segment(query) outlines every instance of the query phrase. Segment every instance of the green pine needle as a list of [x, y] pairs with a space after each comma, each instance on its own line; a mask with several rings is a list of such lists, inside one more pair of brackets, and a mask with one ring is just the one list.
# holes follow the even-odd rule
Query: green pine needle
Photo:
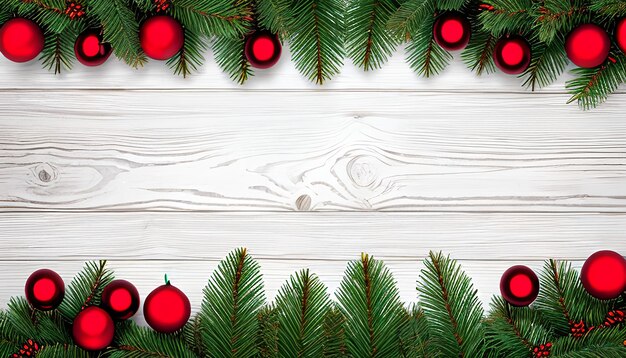
[[61, 33], [47, 33], [45, 39], [46, 39], [44, 48], [42, 52], [41, 59], [43, 61], [43, 65], [56, 74], [60, 74], [64, 70], [71, 70], [75, 55], [74, 52], [74, 45], [79, 32], [71, 26]]
[[626, 356], [626, 347], [624, 343], [626, 340], [626, 329], [622, 327], [615, 327], [613, 328], [601, 328], [593, 330], [582, 337], [578, 338], [571, 336], [560, 338], [554, 341], [550, 357], [587, 358], [622, 358]]
[[572, 95], [568, 103], [576, 101], [581, 108], [587, 110], [593, 108], [607, 100], [609, 95], [617, 90], [619, 86], [626, 82], [626, 56], [620, 54], [615, 57], [615, 63], [609, 60], [603, 65], [599, 67], [590, 69], [578, 68], [571, 71], [577, 78], [567, 81], [566, 87]]
[[99, 261], [98, 263], [94, 262], [88, 262], [85, 266], [82, 271], [78, 273], [67, 287], [65, 296], [58, 310], [68, 322], [72, 322], [78, 313], [86, 307], [99, 304], [104, 287], [110, 283], [114, 278], [113, 274], [106, 266], [106, 261]]
[[534, 20], [532, 12], [533, 6], [533, 0], [491, 0], [487, 2], [495, 8], [491, 11], [483, 11], [479, 17], [485, 29], [491, 32], [494, 36], [499, 37], [511, 33], [517, 33], [521, 31], [528, 31], [532, 25]]
[[116, 326], [117, 334], [114, 346], [107, 351], [106, 357], [115, 358], [147, 358], [151, 357], [168, 358], [193, 358], [197, 357], [192, 351], [188, 349], [183, 338], [180, 334], [165, 334], [159, 333], [147, 327], [140, 327], [130, 320]]
[[433, 344], [447, 357], [482, 357], [485, 349], [483, 340], [484, 330], [482, 323], [483, 310], [470, 278], [462, 271], [459, 264], [443, 254], [430, 252], [428, 259], [424, 261], [425, 266], [420, 275], [421, 280], [417, 287], [422, 308], [427, 319]]
[[303, 270], [291, 276], [289, 280], [280, 290], [276, 299], [276, 306], [280, 328], [278, 333], [279, 351], [279, 356], [287, 358], [292, 357], [320, 357], [323, 351], [323, 340], [324, 336], [323, 325], [325, 313], [330, 309], [330, 299], [325, 287], [318, 277], [312, 274], [307, 270]]
[[258, 355], [258, 350], [256, 344], [259, 324], [257, 315], [259, 311], [265, 304], [265, 295], [259, 265], [250, 257], [245, 249], [238, 249], [221, 262], [204, 290], [204, 298], [199, 315], [201, 324], [205, 349], [209, 356], [218, 358], [225, 357], [249, 358]]
[[544, 269], [540, 277], [540, 291], [535, 306], [546, 318], [556, 335], [566, 335], [570, 333], [570, 322], [578, 323], [582, 319], [587, 326], [593, 326], [602, 323], [613, 302], [598, 300], [589, 295], [582, 285], [577, 271], [572, 268], [570, 264], [550, 260], [545, 263]]
[[246, 32], [250, 26], [252, 15], [249, 1], [240, 1], [236, 2], [220, 0], [172, 0], [172, 5], [169, 12], [189, 29], [195, 32], [210, 36], [221, 36], [236, 37], [240, 36]]
[[324, 318], [324, 322], [323, 326], [324, 330], [323, 357], [328, 358], [335, 358], [346, 357], [348, 356], [347, 352], [345, 330], [345, 318], [341, 312], [336, 306], [335, 304], [332, 304], [332, 308], [327, 311]]
[[535, 27], [539, 40], [548, 44], [560, 34], [567, 34], [577, 25], [583, 22], [590, 20], [589, 14], [588, 1], [584, 0], [551, 0], [535, 4], [535, 11], [534, 15], [536, 27]]
[[590, 2], [590, 10], [595, 11], [607, 16], [614, 18], [626, 16], [626, 1], [622, 0], [595, 0]]
[[86, 4], [90, 10], [90, 14], [94, 16], [103, 27], [103, 40], [111, 44], [115, 55], [124, 61], [129, 65], [135, 68], [142, 66], [146, 63], [147, 59], [141, 48], [138, 35], [139, 31], [139, 25], [134, 13], [131, 9], [127, 7], [126, 0], [109, 0], [105, 1], [97, 0], [86, 0]]
[[185, 36], [183, 48], [173, 57], [167, 61], [167, 65], [171, 68], [176, 75], [181, 75], [185, 78], [197, 70], [201, 66], [204, 61], [204, 57], [203, 54], [208, 48], [204, 37], [195, 32], [185, 29]]
[[344, 53], [344, 41], [342, 29], [344, 28], [344, 0], [294, 0], [293, 10], [294, 14], [293, 20], [289, 27], [291, 29], [290, 48], [296, 68], [308, 79], [318, 84], [322, 84], [338, 74], [343, 63]]
[[495, 72], [495, 64], [493, 58], [493, 52], [498, 39], [487, 31], [476, 29], [472, 34], [468, 45], [461, 54], [461, 58], [468, 67], [478, 75], [487, 74]]
[[523, 86], [527, 87], [534, 91], [535, 89], [547, 86], [554, 82], [563, 72], [567, 66], [568, 60], [565, 50], [564, 39], [555, 36], [549, 44], [533, 40], [532, 47], [532, 56], [529, 68], [520, 76], [524, 79]]
[[363, 253], [361, 259], [349, 263], [342, 281], [336, 295], [340, 310], [346, 318], [345, 328], [348, 352], [355, 357], [397, 357], [399, 353], [397, 330], [402, 320], [402, 308], [396, 283], [391, 273], [383, 263]]
[[362, 68], [366, 71], [379, 68], [384, 64], [393, 53], [399, 41], [387, 29], [387, 23], [392, 15], [397, 9], [399, 5], [396, 0], [348, 0], [346, 19], [347, 23], [346, 28], [346, 44], [347, 54], [357, 66]]
[[438, 354], [435, 347], [431, 345], [428, 326], [426, 318], [422, 310], [417, 305], [413, 305], [409, 308], [403, 310], [402, 319], [402, 324], [399, 329], [399, 333], [401, 357], [406, 358], [436, 357]]
[[435, 11], [435, 0], [406, 0], [390, 18], [387, 26], [397, 38], [404, 40], [421, 31], [424, 23], [428, 18], [432, 18]]
[[293, 21], [292, 0], [256, 0], [256, 12], [260, 26], [268, 30], [273, 33], [284, 34], [289, 31], [289, 26]]
[[258, 324], [259, 326], [257, 340], [257, 345], [259, 349], [259, 358], [273, 358], [278, 357], [278, 333], [280, 325], [279, 324], [277, 312], [273, 306], [264, 306], [258, 314]]
[[438, 74], [443, 71], [452, 59], [452, 55], [437, 44], [434, 39], [432, 30], [434, 23], [434, 18], [427, 18], [422, 24], [418, 32], [412, 35], [411, 42], [406, 46], [407, 57], [407, 61], [410, 67], [419, 75], [426, 77], [430, 77]]
[[57, 358], [61, 357], [66, 358], [92, 358], [93, 356], [88, 352], [76, 346], [71, 345], [59, 344], [54, 345], [44, 346], [40, 352], [35, 356], [38, 358]]
[[254, 75], [254, 72], [244, 52], [245, 46], [245, 38], [217, 37], [213, 43], [212, 47], [215, 57], [216, 62], [229, 77], [234, 81], [240, 84], [244, 84], [248, 79]]

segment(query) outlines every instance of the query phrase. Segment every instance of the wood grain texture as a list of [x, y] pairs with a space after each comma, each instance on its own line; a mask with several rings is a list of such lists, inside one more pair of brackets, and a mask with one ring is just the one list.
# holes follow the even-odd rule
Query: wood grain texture
[[219, 260], [238, 247], [247, 247], [256, 258], [270, 260], [336, 262], [344, 262], [358, 257], [362, 251], [385, 260], [421, 261], [432, 250], [445, 252], [458, 259], [469, 261], [539, 261], [549, 258], [583, 260], [596, 250], [606, 247], [626, 253], [626, 214], [544, 213], [347, 213], [174, 213], [162, 212], [148, 213], [0, 213], [0, 260], [39, 261], [91, 260], [96, 259], [168, 261]]
[[[152, 61], [143, 68], [136, 70], [112, 58], [102, 66], [95, 69], [76, 64], [72, 70], [57, 76], [43, 68], [39, 62], [16, 64], [0, 57], [0, 89], [121, 89], [191, 89], [239, 89], [244, 91], [253, 90], [334, 90], [341, 89], [364, 90], [443, 91], [470, 92], [506, 92], [529, 93], [527, 89], [521, 86], [523, 80], [500, 72], [483, 76], [478, 76], [471, 72], [461, 61], [458, 54], [448, 67], [439, 75], [432, 78], [421, 78], [409, 68], [405, 61], [404, 48], [401, 46], [381, 70], [363, 72], [347, 60], [339, 76], [329, 81], [323, 86], [318, 86], [306, 80], [294, 67], [287, 47], [281, 60], [274, 68], [266, 70], [257, 70], [254, 77], [242, 87], [229, 79], [216, 64], [211, 53], [206, 54], [207, 62], [196, 73], [186, 79], [174, 75], [164, 62]], [[559, 93], [559, 103], [564, 103], [569, 97], [565, 92], [565, 82], [573, 77], [566, 71], [555, 83], [540, 91], [550, 93]]]
[[118, 91], [91, 91], [25, 91], [4, 93], [0, 101], [0, 205], [3, 210], [244, 210], [267, 211], [307, 210], [466, 211], [558, 211], [623, 212], [626, 206], [626, 122], [623, 118], [626, 102], [616, 101], [590, 113], [560, 103], [559, 95], [479, 94], [338, 91], [333, 92]]
[[[202, 300], [202, 290], [219, 261], [208, 260], [206, 261], [111, 261], [108, 266], [115, 270], [116, 277], [132, 281], [137, 287], [142, 300], [155, 288], [163, 284], [163, 273], [167, 273], [172, 283], [188, 295], [192, 304], [192, 311], [196, 312], [199, 308]], [[267, 300], [273, 300], [279, 289], [294, 272], [303, 268], [309, 268], [311, 272], [317, 274], [332, 294], [336, 291], [342, 279], [347, 262], [332, 262], [300, 260], [296, 261], [258, 259], [264, 279]], [[30, 273], [39, 268], [49, 268], [58, 272], [68, 284], [77, 272], [82, 268], [83, 262], [77, 261], [45, 262], [0, 261], [0, 279], [3, 283], [0, 293], [0, 307], [5, 307], [11, 296], [23, 295], [25, 281]], [[460, 261], [461, 266], [472, 278], [480, 299], [486, 309], [491, 298], [499, 289], [499, 280], [502, 273], [513, 264], [520, 264], [519, 261], [508, 262]], [[385, 261], [394, 276], [400, 291], [402, 302], [411, 303], [417, 301], [416, 283], [423, 265], [421, 261], [391, 261]], [[543, 266], [543, 262], [522, 262], [538, 272]], [[134, 319], [141, 324], [145, 324], [141, 308]], [[574, 262], [574, 267], [581, 267], [581, 262]]]

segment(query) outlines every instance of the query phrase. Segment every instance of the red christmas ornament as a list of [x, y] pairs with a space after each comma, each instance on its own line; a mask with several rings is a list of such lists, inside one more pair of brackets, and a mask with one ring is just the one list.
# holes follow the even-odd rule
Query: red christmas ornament
[[618, 45], [622, 52], [626, 53], [626, 17], [623, 17], [625, 18], [620, 19], [617, 24], [615, 34], [616, 41]]
[[584, 287], [591, 296], [602, 300], [615, 299], [626, 290], [626, 260], [619, 254], [613, 251], [605, 250], [599, 251], [591, 255], [584, 263], [581, 272], [581, 280]]
[[28, 302], [35, 308], [41, 310], [50, 310], [54, 309], [60, 305], [63, 299], [65, 292], [64, 282], [60, 276], [54, 271], [47, 269], [40, 269], [31, 274], [27, 280], [25, 286], [25, 295]]
[[466, 47], [470, 40], [471, 30], [471, 26], [467, 18], [460, 13], [456, 12], [448, 12], [441, 15], [436, 21], [433, 28], [433, 36], [438, 45], [444, 49], [450, 51], [460, 50]]
[[501, 278], [500, 285], [500, 290], [503, 297], [507, 302], [514, 306], [522, 307], [530, 305], [536, 298], [539, 292], [539, 280], [533, 270], [525, 266], [518, 265], [512, 267], [505, 271]]
[[512, 36], [508, 37], [502, 38], [496, 43], [494, 50], [493, 57], [496, 65], [502, 72], [513, 75], [522, 73], [529, 67], [531, 59], [531, 48], [527, 41], [522, 36]]
[[156, 331], [162, 333], [172, 333], [181, 329], [187, 322], [191, 313], [191, 307], [190, 302], [186, 295], [180, 290], [172, 285], [168, 280], [165, 285], [158, 287], [149, 294], [144, 303], [144, 315], [147, 323]]
[[119, 320], [125, 320], [133, 316], [138, 310], [140, 303], [140, 296], [135, 286], [130, 282], [123, 280], [115, 280], [108, 284], [104, 289], [102, 295], [102, 307], [110, 314], [112, 318]]
[[178, 53], [182, 48], [184, 44], [184, 31], [182, 25], [172, 17], [164, 15], [158, 15], [147, 19], [142, 25], [140, 29], [140, 40], [141, 46], [146, 55], [151, 58], [157, 60], [165, 60], [169, 59]]
[[31, 61], [37, 57], [42, 51], [44, 47], [44, 36], [41, 30], [37, 24], [30, 20], [22, 18], [15, 18], [6, 22], [0, 29], [0, 52], [8, 59], [18, 63]]
[[74, 49], [77, 60], [85, 66], [98, 66], [107, 61], [112, 52], [112, 46], [108, 43], [104, 43], [100, 34], [99, 31], [89, 30], [79, 36], [75, 43]]
[[253, 67], [261, 69], [266, 69], [275, 65], [281, 57], [282, 50], [282, 46], [277, 35], [264, 31], [257, 31], [247, 37], [244, 51], [247, 59]]
[[603, 28], [594, 24], [583, 24], [572, 30], [567, 37], [565, 46], [567, 55], [572, 62], [579, 67], [588, 68], [596, 67], [602, 64], [608, 58], [611, 44], [609, 36]]
[[114, 336], [114, 322], [107, 312], [100, 308], [95, 306], [90, 306], [79, 313], [74, 320], [72, 330], [74, 341], [80, 348], [91, 351], [96, 351], [104, 349], [110, 345]]

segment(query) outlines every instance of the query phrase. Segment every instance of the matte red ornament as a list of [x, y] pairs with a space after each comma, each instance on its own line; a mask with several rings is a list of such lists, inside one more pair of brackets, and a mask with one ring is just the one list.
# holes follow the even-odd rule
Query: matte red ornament
[[433, 36], [438, 45], [444, 49], [450, 51], [460, 50], [466, 47], [470, 40], [471, 32], [471, 25], [465, 16], [457, 12], [447, 12], [438, 17], [433, 28]]
[[266, 31], [257, 31], [247, 37], [244, 50], [247, 59], [253, 67], [261, 69], [266, 69], [275, 65], [280, 59], [282, 51], [282, 45], [277, 35]]
[[602, 300], [615, 299], [626, 290], [626, 259], [617, 252], [606, 250], [593, 253], [584, 263], [581, 272], [581, 280], [584, 287], [591, 296]]
[[522, 36], [510, 36], [499, 39], [495, 46], [493, 56], [495, 64], [503, 73], [515, 75], [523, 73], [529, 66], [531, 61], [531, 48], [527, 41]]
[[125, 320], [133, 316], [139, 308], [140, 304], [140, 297], [137, 289], [133, 284], [125, 280], [114, 280], [105, 287], [102, 294], [101, 305], [111, 316], [113, 318], [117, 320]]
[[27, 280], [25, 286], [25, 295], [27, 300], [34, 308], [45, 311], [54, 309], [60, 305], [63, 299], [65, 292], [65, 287], [62, 278], [54, 271], [47, 269], [40, 269], [31, 274]]
[[98, 66], [107, 61], [112, 52], [112, 46], [108, 43], [104, 43], [99, 31], [89, 30], [79, 36], [75, 43], [74, 49], [77, 60], [85, 66]]
[[145, 300], [143, 309], [146, 322], [156, 331], [162, 333], [172, 333], [181, 329], [187, 322], [191, 313], [191, 306], [188, 298], [181, 290], [171, 285], [168, 280], [166, 284], [159, 287], [152, 291]]
[[74, 320], [72, 330], [74, 342], [81, 348], [86, 350], [93, 351], [102, 350], [110, 345], [114, 336], [114, 323], [112, 319], [106, 311], [96, 306], [91, 306], [86, 308], [78, 314]]
[[604, 63], [608, 57], [611, 45], [609, 36], [603, 28], [594, 24], [583, 24], [572, 30], [567, 37], [565, 47], [568, 58], [576, 65], [583, 68], [594, 68]]
[[44, 47], [44, 36], [42, 31], [38, 25], [32, 21], [24, 18], [13, 18], [5, 23], [0, 29], [0, 52], [8, 59], [18, 63], [31, 61], [37, 57], [42, 51]]
[[618, 21], [615, 32], [615, 38], [619, 48], [626, 54], [626, 16]]
[[539, 279], [532, 269], [522, 265], [516, 265], [505, 271], [501, 278], [500, 285], [500, 290], [504, 299], [513, 306], [522, 307], [530, 305], [537, 297], [539, 292]]
[[141, 46], [146, 55], [151, 58], [157, 60], [166, 60], [171, 58], [181, 50], [184, 44], [184, 30], [181, 24], [175, 19], [169, 16], [163, 15], [158, 15], [148, 19], [141, 25], [140, 32], [140, 40]]

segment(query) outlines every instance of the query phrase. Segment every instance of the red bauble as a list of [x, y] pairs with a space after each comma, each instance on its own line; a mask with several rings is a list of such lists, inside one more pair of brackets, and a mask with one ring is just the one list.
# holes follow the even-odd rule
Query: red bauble
[[460, 13], [456, 12], [449, 12], [441, 15], [436, 21], [433, 28], [433, 36], [438, 45], [444, 49], [450, 51], [460, 50], [466, 47], [470, 40], [471, 30], [471, 26], [467, 18]]
[[146, 55], [151, 58], [157, 60], [166, 60], [171, 58], [181, 50], [184, 44], [184, 30], [181, 24], [175, 19], [169, 16], [163, 15], [158, 15], [148, 19], [141, 25], [140, 32], [140, 40], [141, 46]]
[[89, 30], [79, 36], [76, 41], [74, 49], [77, 60], [85, 66], [98, 66], [107, 61], [112, 52], [112, 46], [108, 43], [103, 43], [102, 37], [99, 31]]
[[37, 24], [30, 20], [22, 18], [15, 18], [6, 22], [0, 29], [0, 51], [8, 59], [15, 62], [27, 62], [36, 58], [42, 51], [44, 47], [44, 36], [42, 31]]
[[530, 305], [537, 297], [539, 292], [539, 279], [532, 269], [522, 265], [518, 265], [512, 267], [505, 271], [501, 278], [500, 285], [500, 290], [503, 297], [507, 302], [514, 306], [522, 307]]
[[572, 30], [567, 37], [565, 47], [568, 58], [577, 66], [585, 68], [594, 68], [604, 63], [608, 57], [611, 45], [609, 36], [603, 28], [594, 24], [583, 24]]
[[106, 311], [98, 307], [91, 306], [86, 308], [77, 315], [74, 320], [72, 330], [74, 342], [81, 348], [86, 350], [93, 351], [102, 350], [110, 345], [114, 336], [114, 323], [112, 319]]
[[168, 280], [168, 284], [161, 286], [157, 288], [149, 294], [144, 303], [144, 314], [146, 321], [155, 331], [163, 333], [172, 333], [181, 329], [187, 322], [191, 313], [191, 307], [190, 302], [186, 295], [179, 289], [171, 285]]
[[615, 38], [619, 48], [626, 54], [626, 17], [621, 19], [620, 19], [617, 24], [615, 32]]
[[133, 316], [137, 311], [140, 305], [140, 298], [137, 288], [131, 283], [124, 280], [115, 280], [108, 284], [104, 289], [102, 295], [102, 307], [110, 314], [112, 318], [119, 320], [125, 320]]
[[584, 263], [581, 272], [581, 280], [584, 287], [590, 295], [596, 298], [604, 300], [612, 299], [616, 298], [626, 290], [626, 260], [623, 256], [613, 251], [606, 250], [599, 251], [591, 255]]
[[27, 301], [35, 308], [41, 310], [50, 310], [54, 309], [60, 305], [63, 299], [65, 292], [64, 282], [60, 276], [54, 271], [47, 269], [40, 269], [31, 274], [27, 280], [25, 286], [25, 293]]
[[244, 50], [246, 57], [252, 66], [256, 68], [265, 69], [272, 67], [279, 61], [282, 51], [282, 46], [277, 35], [264, 31], [259, 31], [252, 34], [247, 37]]
[[522, 36], [510, 36], [499, 39], [494, 48], [493, 57], [496, 65], [502, 72], [513, 75], [522, 73], [529, 67], [531, 59], [531, 48], [527, 41]]

